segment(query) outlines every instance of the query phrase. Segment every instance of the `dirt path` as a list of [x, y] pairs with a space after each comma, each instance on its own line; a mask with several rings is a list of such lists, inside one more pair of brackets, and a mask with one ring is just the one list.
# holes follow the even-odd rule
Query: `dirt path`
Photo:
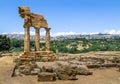
[[6, 57], [8, 56], [0, 58], [0, 84], [120, 84], [120, 72], [118, 72], [116, 68], [100, 69], [93, 70], [93, 75], [87, 76], [78, 76], [79, 80], [73, 81], [64, 81], [58, 80], [54, 82], [37, 82], [37, 76], [31, 76], [15, 77], [11, 78], [11, 73], [14, 66], [13, 59], [12, 57]]

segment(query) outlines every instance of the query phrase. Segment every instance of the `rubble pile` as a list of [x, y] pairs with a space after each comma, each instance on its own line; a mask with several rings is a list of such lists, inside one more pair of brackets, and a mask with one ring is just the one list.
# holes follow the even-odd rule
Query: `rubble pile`
[[42, 62], [40, 61], [30, 61], [30, 62], [25, 64], [21, 63], [18, 62], [18, 64], [16, 63], [17, 64], [14, 71], [14, 76], [18, 76], [31, 75], [37, 75], [38, 79], [37, 80], [41, 82], [42, 81], [47, 81], [64, 80], [78, 80], [77, 75], [92, 75], [93, 73], [91, 69], [98, 68], [96, 69], [102, 68], [117, 67], [119, 70], [120, 72], [120, 56], [119, 54], [117, 55], [112, 56], [110, 53], [110, 55], [106, 55], [96, 54], [92, 56], [91, 55], [77, 54], [78, 55], [74, 54], [62, 54], [58, 55], [57, 53], [56, 60], [47, 62], [47, 61]]
[[70, 55], [64, 54], [60, 54], [57, 58], [57, 60], [63, 61], [67, 61], [73, 64], [81, 64], [85, 65], [89, 68], [94, 68], [109, 67], [117, 67], [120, 63], [120, 55], [115, 55], [117, 56], [114, 55], [110, 55], [109, 57], [108, 55], [106, 56], [107, 55], [100, 56], [95, 55], [97, 56], [94, 55], [92, 56], [87, 55], [89, 56], [85, 55], [73, 55], [75, 54]]
[[92, 72], [88, 69], [86, 65], [81, 65], [73, 64], [69, 62], [59, 61], [55, 61], [53, 62], [30, 62], [29, 64], [21, 65], [17, 66], [14, 73], [14, 76], [18, 76], [31, 75], [37, 75], [38, 77], [38, 81], [54, 81], [58, 79], [61, 80], [75, 80], [79, 79], [75, 76], [80, 75], [92, 75]]

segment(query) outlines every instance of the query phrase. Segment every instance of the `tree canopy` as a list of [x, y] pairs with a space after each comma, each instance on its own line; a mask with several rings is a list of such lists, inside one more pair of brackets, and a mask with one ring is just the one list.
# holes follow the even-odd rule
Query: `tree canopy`
[[0, 51], [8, 51], [10, 48], [10, 39], [5, 35], [0, 35]]

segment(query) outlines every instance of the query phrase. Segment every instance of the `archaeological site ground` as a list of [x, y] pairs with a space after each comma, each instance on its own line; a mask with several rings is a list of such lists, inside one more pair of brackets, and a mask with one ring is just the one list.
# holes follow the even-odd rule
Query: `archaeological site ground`
[[[14, 67], [16, 64], [14, 61], [14, 59], [21, 53], [13, 53], [1, 54], [0, 61], [0, 84], [91, 84], [119, 84], [120, 82], [120, 73], [119, 69], [120, 53], [119, 51], [109, 51], [103, 52], [103, 51], [101, 52], [93, 52], [77, 54], [56, 54], [57, 58], [56, 57], [56, 61], [50, 62], [37, 62], [35, 63], [39, 66], [34, 65], [34, 70], [30, 69], [30, 67], [33, 68], [32, 66], [27, 65], [26, 67], [23, 65], [20, 67], [21, 73], [16, 68], [16, 74], [14, 74], [14, 77], [11, 77]], [[77, 71], [76, 76], [77, 79], [75, 79], [71, 80], [67, 75], [67, 73], [69, 73], [70, 68], [68, 68], [69, 65], [72, 69]], [[58, 72], [58, 76], [59, 75], [61, 79], [56, 78], [56, 80], [51, 79], [51, 80], [48, 78], [53, 76], [53, 74], [49, 74], [54, 72], [58, 70], [61, 71], [61, 72]], [[38, 79], [38, 74], [37, 76], [38, 71], [39, 73], [41, 72], [39, 75], [40, 76], [44, 77], [48, 76], [49, 77], [44, 79], [40, 78]], [[63, 70], [60, 70], [64, 68], [65, 70], [65, 67], [67, 67], [67, 71], [62, 72]], [[46, 75], [42, 71], [47, 72]], [[44, 74], [43, 76], [42, 76], [42, 72]], [[37, 68], [38, 67], [40, 68]]]

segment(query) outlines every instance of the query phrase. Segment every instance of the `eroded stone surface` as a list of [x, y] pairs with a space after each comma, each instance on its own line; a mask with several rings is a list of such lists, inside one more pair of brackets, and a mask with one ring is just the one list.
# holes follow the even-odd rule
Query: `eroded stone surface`
[[56, 74], [55, 73], [45, 72], [41, 72], [43, 73], [39, 73], [38, 76], [38, 81], [44, 82], [49, 81], [55, 81], [56, 79]]
[[47, 20], [42, 16], [44, 15], [38, 14], [37, 14], [30, 12], [30, 8], [29, 7], [25, 7], [21, 6], [19, 8], [19, 13], [21, 17], [25, 19], [24, 24], [24, 28], [34, 27], [35, 28], [39, 28], [43, 27], [44, 28], [48, 28]]
[[[39, 59], [47, 61], [55, 59], [54, 58], [53, 52], [51, 56], [50, 54], [51, 52], [50, 49], [50, 29], [52, 29], [48, 27], [48, 25], [47, 21], [44, 17], [43, 15], [39, 14], [37, 14], [30, 12], [30, 8], [29, 7], [21, 6], [19, 7], [18, 7], [20, 18], [21, 16], [24, 20], [24, 27], [25, 31], [24, 40], [24, 54], [21, 55], [24, 56], [28, 56], [26, 59], [26, 60], [31, 61], [30, 55], [32, 54], [33, 58], [33, 59], [31, 60], [36, 59], [34, 60]], [[44, 53], [39, 50], [41, 50], [40, 47], [40, 34], [39, 32], [40, 28], [45, 28], [46, 32], [46, 44], [45, 49], [46, 47], [46, 52], [45, 52], [47, 56], [45, 56], [41, 58], [39, 57], [43, 56], [39, 54], [43, 53], [42, 54]], [[35, 29], [35, 52], [33, 53], [30, 52], [30, 27], [34, 27]], [[23, 57], [22, 60], [25, 60]], [[50, 52], [49, 54], [47, 53]], [[35, 57], [36, 55], [37, 57]], [[38, 56], [37, 55], [38, 53]]]

